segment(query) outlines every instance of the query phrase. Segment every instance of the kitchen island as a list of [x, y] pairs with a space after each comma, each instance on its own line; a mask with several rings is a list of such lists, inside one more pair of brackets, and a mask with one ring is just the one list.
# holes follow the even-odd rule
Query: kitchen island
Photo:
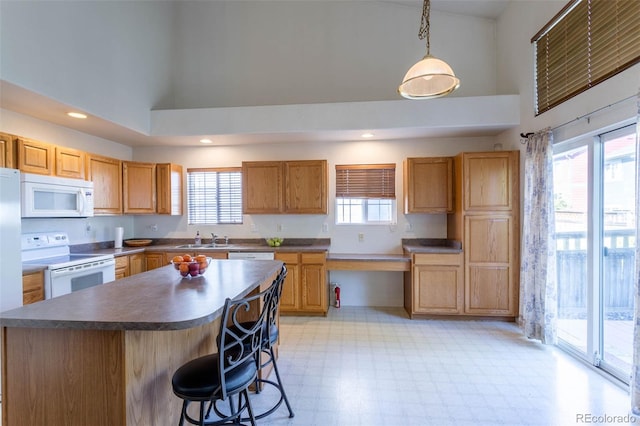
[[204, 275], [183, 280], [171, 265], [116, 281], [2, 313], [0, 319], [2, 330], [2, 425], [161, 425], [174, 423], [179, 417], [181, 400], [173, 395], [171, 381], [172, 373], [186, 361], [216, 351], [215, 340], [225, 299], [245, 296], [260, 287], [270, 284], [282, 265], [280, 261], [213, 260]]

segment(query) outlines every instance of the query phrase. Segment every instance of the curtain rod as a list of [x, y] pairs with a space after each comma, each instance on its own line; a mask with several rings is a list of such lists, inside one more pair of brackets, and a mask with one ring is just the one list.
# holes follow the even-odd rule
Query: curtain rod
[[[640, 96], [640, 92], [637, 94], [635, 94], [617, 101], [608, 105], [602, 107], [593, 111], [583, 115], [575, 118], [564, 123], [549, 129], [548, 131], [553, 131], [572, 123], [591, 116], [603, 110], [619, 104], [634, 98]], [[534, 132], [529, 132], [525, 133], [520, 133], [521, 138], [526, 139], [535, 134]], [[526, 143], [526, 141], [521, 141], [522, 144]]]

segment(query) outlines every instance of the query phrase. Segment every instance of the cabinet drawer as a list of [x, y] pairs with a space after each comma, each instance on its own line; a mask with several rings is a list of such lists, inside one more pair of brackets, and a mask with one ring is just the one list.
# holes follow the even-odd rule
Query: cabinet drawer
[[126, 268], [128, 265], [128, 256], [117, 256], [119, 257], [115, 257], [115, 267], [116, 269], [121, 268]]
[[428, 254], [414, 254], [414, 264], [419, 265], [451, 265], [458, 266], [462, 265], [462, 261], [463, 257], [462, 253], [438, 253]]
[[321, 252], [317, 253], [301, 253], [301, 263], [305, 263], [324, 264], [326, 260], [326, 253], [324, 252]]
[[275, 253], [275, 259], [278, 260], [285, 262], [285, 264], [297, 264], [298, 262], [298, 253]]

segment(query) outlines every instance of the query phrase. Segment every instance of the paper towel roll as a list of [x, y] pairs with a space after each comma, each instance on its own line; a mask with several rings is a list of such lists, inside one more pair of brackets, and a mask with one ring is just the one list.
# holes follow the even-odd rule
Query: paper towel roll
[[123, 227], [116, 227], [115, 230], [114, 244], [114, 248], [122, 248], [123, 240], [123, 231], [124, 233]]

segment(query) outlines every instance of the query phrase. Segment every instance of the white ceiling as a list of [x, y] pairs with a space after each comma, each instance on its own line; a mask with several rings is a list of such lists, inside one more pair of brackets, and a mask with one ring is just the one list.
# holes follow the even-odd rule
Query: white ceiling
[[[191, 145], [198, 144], [196, 137], [175, 136], [152, 136], [140, 133], [115, 123], [92, 116], [87, 120], [71, 119], [65, 115], [70, 110], [69, 106], [14, 85], [0, 80], [0, 107], [9, 110], [96, 136], [131, 146], [168, 145]], [[377, 131], [373, 129], [351, 129], [347, 131], [306, 132], [282, 134], [272, 133], [263, 133], [218, 135], [213, 145], [265, 143], [276, 141], [280, 142], [333, 141], [360, 139], [360, 134], [366, 130], [374, 130], [375, 135], [374, 139], [399, 139], [433, 137], [493, 136], [509, 128], [510, 124], [486, 127], [446, 128], [412, 127], [388, 129]], [[442, 12], [475, 16], [496, 20], [512, 0], [432, 0], [432, 9]], [[422, 0], [382, 0], [391, 3], [401, 4], [411, 7], [421, 8]]]

